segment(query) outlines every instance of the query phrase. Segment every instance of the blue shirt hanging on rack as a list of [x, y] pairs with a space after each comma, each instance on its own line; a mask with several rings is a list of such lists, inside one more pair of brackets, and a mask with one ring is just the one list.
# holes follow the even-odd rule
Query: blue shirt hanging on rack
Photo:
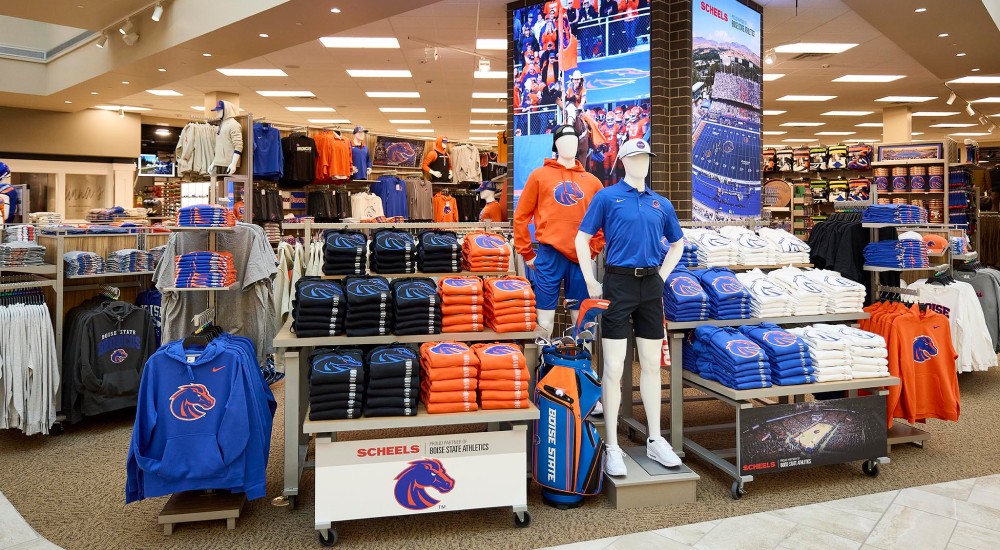
[[373, 194], [379, 196], [383, 204], [384, 215], [388, 217], [399, 216], [408, 218], [408, 204], [406, 186], [405, 182], [396, 176], [384, 175], [379, 178], [377, 182], [371, 185], [370, 190]]
[[277, 129], [267, 123], [254, 123], [253, 128], [253, 162], [254, 178], [277, 180], [282, 178], [284, 162], [280, 135]]
[[351, 179], [356, 180], [366, 180], [368, 177], [368, 172], [372, 166], [371, 158], [369, 154], [369, 149], [364, 145], [352, 145], [352, 163], [355, 168], [357, 168], [357, 172], [351, 176]]

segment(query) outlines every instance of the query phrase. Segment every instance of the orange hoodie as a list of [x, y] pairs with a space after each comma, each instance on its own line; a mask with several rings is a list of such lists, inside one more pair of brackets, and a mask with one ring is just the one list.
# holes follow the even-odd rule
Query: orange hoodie
[[[446, 138], [442, 136], [436, 139], [434, 150], [427, 153], [424, 158], [422, 168], [425, 174], [434, 182], [446, 182], [451, 181], [451, 171], [450, 162], [446, 148], [443, 142]], [[439, 178], [435, 177], [429, 174], [430, 170], [435, 170], [443, 175]]]
[[[578, 262], [574, 241], [585, 213], [593, 197], [602, 187], [601, 182], [594, 176], [586, 172], [580, 162], [576, 161], [575, 166], [569, 169], [552, 159], [546, 159], [544, 165], [531, 173], [520, 196], [514, 215], [515, 249], [527, 262], [535, 257], [528, 225], [535, 223], [535, 237], [538, 242], [552, 246], [573, 262]], [[599, 233], [591, 239], [591, 251], [596, 256], [604, 246], [603, 233]]]

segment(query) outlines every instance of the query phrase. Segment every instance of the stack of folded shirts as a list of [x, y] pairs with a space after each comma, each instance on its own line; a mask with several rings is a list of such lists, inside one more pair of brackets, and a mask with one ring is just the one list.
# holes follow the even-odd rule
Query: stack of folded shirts
[[511, 247], [501, 235], [482, 231], [478, 231], [467, 234], [464, 239], [463, 250], [465, 269], [472, 272], [501, 272], [510, 270]]
[[367, 236], [360, 232], [342, 230], [344, 231], [327, 231], [324, 235], [324, 253], [323, 274], [328, 275], [361, 275], [365, 274], [366, 254], [368, 243]]
[[14, 242], [31, 242], [36, 241], [35, 227], [31, 225], [8, 225], [2, 228], [3, 236], [3, 242], [7, 243]]
[[[64, 254], [65, 274], [68, 277], [82, 276], [102, 274], [105, 272], [105, 261], [101, 256], [93, 252], [81, 251], [72, 251]], [[5, 246], [12, 246], [17, 243], [13, 243]]]
[[737, 260], [740, 265], [763, 265], [767, 266], [774, 265], [776, 260], [776, 252], [772, 244], [746, 227], [730, 226], [720, 227], [720, 233], [735, 243], [737, 247]]
[[182, 255], [176, 259], [175, 268], [175, 286], [182, 288], [224, 288], [236, 284], [237, 275], [232, 254], [227, 252], [197, 251]]
[[421, 232], [418, 237], [418, 265], [421, 272], [428, 273], [456, 273], [461, 271], [463, 267], [463, 249], [454, 232], [435, 230]]
[[839, 313], [862, 312], [866, 298], [867, 290], [863, 284], [844, 278], [837, 271], [814, 269], [805, 271], [804, 274], [828, 294], [827, 313]]
[[927, 212], [923, 207], [906, 204], [881, 204], [867, 207], [864, 211], [862, 217], [862, 223], [907, 224], [927, 223]]
[[394, 274], [405, 273], [415, 273], [417, 266], [417, 244], [415, 238], [410, 234], [403, 231], [388, 229], [383, 229], [375, 232], [372, 238], [372, 253], [369, 259], [371, 272], [376, 273]]
[[8, 243], [0, 244], [0, 267], [13, 267], [34, 266], [43, 265], [45, 262], [45, 254], [46, 248], [33, 242], [12, 242]]
[[407, 416], [416, 416], [419, 398], [420, 378], [420, 363], [417, 353], [408, 346], [394, 344], [374, 348], [367, 356], [367, 389], [365, 397], [364, 417]]
[[220, 227], [235, 226], [236, 222], [235, 217], [231, 209], [218, 205], [202, 204], [183, 207], [178, 211], [176, 223], [181, 226], [214, 227]]
[[106, 272], [111, 273], [127, 273], [152, 271], [154, 267], [152, 263], [150, 254], [146, 250], [132, 249], [123, 249], [121, 250], [113, 251], [109, 253], [106, 264]]
[[535, 296], [530, 283], [526, 278], [514, 276], [508, 276], [499, 278], [488, 278], [484, 280], [486, 302], [485, 307], [486, 324], [497, 333], [518, 332], [527, 332], [535, 330], [537, 319], [535, 308]]
[[709, 266], [725, 266], [738, 264], [738, 248], [732, 241], [713, 230], [701, 229], [685, 229], [684, 234], [697, 245], [698, 265]]
[[807, 344], [813, 364], [815, 381], [819, 382], [840, 381], [852, 379], [850, 344], [845, 337], [813, 327], [789, 328], [787, 331], [798, 336]]
[[480, 365], [478, 386], [480, 408], [485, 410], [506, 409], [523, 409], [529, 407], [528, 372], [526, 360], [520, 348], [514, 344], [502, 343], [482, 344], [474, 344], [471, 348], [477, 357]]
[[[698, 252], [698, 245], [693, 242], [686, 236], [683, 238], [684, 246], [684, 250], [679, 265], [686, 267], [696, 267], [699, 265]], [[666, 238], [662, 238], [665, 246], [669, 246], [669, 243], [666, 243]]]
[[720, 328], [709, 326], [695, 328], [694, 335], [695, 365], [700, 376], [738, 390], [763, 388], [771, 386], [771, 369], [766, 356], [758, 345], [733, 328]]
[[310, 408], [309, 417], [312, 421], [325, 420], [352, 419], [361, 417], [364, 398], [366, 374], [363, 363], [362, 350], [342, 348], [317, 348], [310, 354], [309, 399]]
[[890, 376], [887, 359], [888, 355], [885, 339], [880, 335], [845, 325], [830, 325], [818, 324], [813, 327], [841, 336], [848, 341], [851, 358], [852, 378], [873, 378]]
[[755, 318], [784, 317], [792, 315], [794, 311], [794, 299], [785, 289], [775, 283], [759, 268], [752, 271], [736, 274], [737, 279], [747, 290], [751, 295], [751, 310]]
[[709, 315], [711, 319], [723, 320], [732, 319], [743, 319], [751, 317], [752, 300], [750, 294], [736, 278], [733, 271], [726, 268], [717, 267], [699, 271], [698, 275], [701, 285], [709, 299]]
[[900, 239], [875, 242], [867, 244], [864, 249], [865, 265], [872, 266], [894, 268], [929, 268], [929, 260], [926, 242], [922, 240], [910, 239]]
[[151, 266], [151, 269], [155, 269], [155, 268], [159, 263], [162, 258], [165, 251], [167, 245], [162, 245], [160, 246], [154, 247], [149, 250]]
[[442, 332], [449, 333], [472, 332], [482, 332], [485, 328], [485, 321], [483, 311], [485, 300], [482, 280], [477, 277], [456, 277], [442, 277], [438, 284], [438, 290], [442, 300]]
[[767, 323], [755, 326], [744, 326], [739, 328], [740, 332], [760, 346], [764, 351], [771, 369], [771, 382], [778, 385], [791, 385], [806, 384], [815, 382], [812, 358], [809, 353], [809, 348], [802, 339], [776, 325]]
[[347, 306], [347, 301], [343, 285], [338, 281], [321, 279], [317, 277], [302, 277], [296, 281], [292, 310], [292, 329], [299, 338], [332, 336], [344, 334]]
[[346, 332], [348, 336], [378, 336], [390, 334], [392, 330], [392, 303], [391, 290], [386, 278], [374, 276], [372, 277], [347, 277], [345, 281], [345, 291], [347, 298]]
[[670, 321], [680, 322], [687, 321], [699, 321], [707, 319], [709, 314], [709, 299], [695, 274], [682, 267], [677, 267], [667, 278], [664, 285], [663, 296], [665, 318]]
[[771, 271], [767, 276], [770, 280], [790, 294], [793, 300], [793, 315], [822, 315], [826, 314], [830, 297], [824, 289], [805, 274], [805, 271], [795, 267], [787, 267]]
[[395, 335], [440, 334], [442, 327], [442, 320], [441, 299], [437, 293], [437, 287], [432, 278], [403, 278], [394, 280], [390, 285], [393, 299], [393, 312], [395, 320]]
[[124, 216], [125, 208], [118, 206], [105, 209], [100, 208], [96, 209], [90, 209], [86, 215], [86, 220], [89, 222], [110, 222], [116, 219]]
[[428, 342], [420, 346], [421, 382], [421, 400], [425, 405], [427, 412], [433, 414], [478, 411], [477, 401], [478, 371], [479, 359], [465, 343], [452, 342]]
[[58, 213], [52, 212], [32, 212], [29, 216], [31, 223], [37, 225], [60, 225], [62, 222], [62, 218]]
[[281, 238], [281, 224], [274, 222], [269, 222], [262, 224], [269, 243], [276, 243], [280, 242]]
[[762, 228], [758, 232], [760, 237], [770, 243], [775, 253], [775, 265], [785, 265], [793, 263], [809, 263], [810, 259], [810, 246], [794, 235], [782, 229]]

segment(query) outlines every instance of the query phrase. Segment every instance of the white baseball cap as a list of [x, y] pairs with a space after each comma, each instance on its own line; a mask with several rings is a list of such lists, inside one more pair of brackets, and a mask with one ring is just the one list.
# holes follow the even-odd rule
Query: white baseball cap
[[618, 158], [620, 159], [639, 154], [646, 154], [652, 157], [656, 156], [651, 150], [650, 145], [645, 140], [639, 139], [631, 139], [633, 140], [626, 141], [619, 150]]

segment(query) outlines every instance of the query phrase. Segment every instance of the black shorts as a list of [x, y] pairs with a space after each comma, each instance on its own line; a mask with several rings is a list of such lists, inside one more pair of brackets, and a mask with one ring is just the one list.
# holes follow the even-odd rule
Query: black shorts
[[611, 339], [627, 339], [629, 332], [629, 320], [632, 320], [636, 338], [662, 340], [664, 336], [663, 281], [657, 273], [643, 277], [606, 273], [603, 282], [603, 298], [610, 301], [609, 308], [602, 314], [601, 325], [601, 337]]

